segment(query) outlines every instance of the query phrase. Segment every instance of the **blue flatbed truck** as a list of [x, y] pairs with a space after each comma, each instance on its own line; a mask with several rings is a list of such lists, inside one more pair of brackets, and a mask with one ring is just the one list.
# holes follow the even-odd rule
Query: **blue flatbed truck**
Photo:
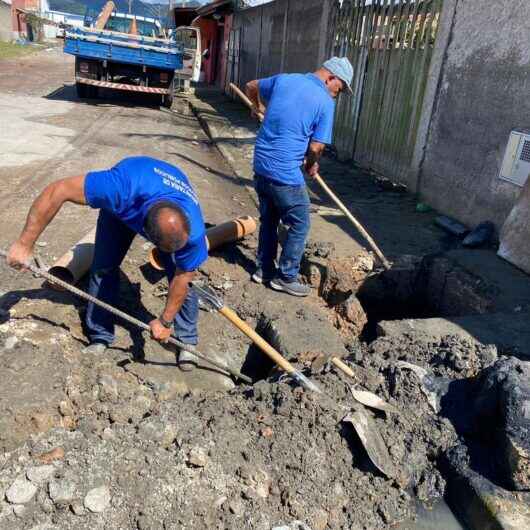
[[183, 69], [183, 46], [172, 39], [156, 37], [152, 31], [153, 36], [138, 34], [129, 34], [119, 31], [83, 27], [85, 28], [73, 28], [65, 32], [64, 52], [75, 56], [75, 78], [77, 93], [80, 98], [96, 98], [100, 88], [119, 90], [127, 92], [138, 92], [161, 95], [163, 106], [171, 107], [174, 91], [175, 70]]

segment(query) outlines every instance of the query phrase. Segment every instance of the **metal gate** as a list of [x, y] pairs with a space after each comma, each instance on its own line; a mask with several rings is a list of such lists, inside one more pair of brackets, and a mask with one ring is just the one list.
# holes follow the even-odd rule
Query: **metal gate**
[[407, 180], [414, 151], [431, 58], [438, 27], [443, 0], [344, 0], [335, 2], [329, 48], [336, 55], [347, 55], [354, 66], [353, 97], [341, 96], [338, 102], [335, 123], [335, 144], [342, 159], [352, 158], [362, 166], [383, 173], [396, 180]]

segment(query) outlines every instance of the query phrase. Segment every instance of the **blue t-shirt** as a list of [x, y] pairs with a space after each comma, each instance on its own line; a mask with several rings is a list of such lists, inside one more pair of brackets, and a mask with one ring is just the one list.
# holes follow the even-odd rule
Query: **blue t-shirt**
[[147, 157], [131, 157], [123, 160], [109, 170], [91, 172], [86, 175], [85, 184], [85, 199], [92, 208], [104, 209], [117, 217], [133, 230], [147, 239], [144, 229], [144, 223], [149, 209], [154, 203], [164, 200], [172, 201], [184, 211], [188, 219], [190, 227], [189, 239], [185, 247], [175, 252], [172, 257], [177, 268], [185, 272], [195, 271], [207, 258], [208, 254], [205, 238], [205, 225], [197, 197], [186, 175], [178, 168], [160, 160]]
[[335, 104], [324, 83], [315, 74], [282, 74], [258, 81], [260, 97], [267, 106], [266, 116], [256, 140], [254, 160], [254, 171], [259, 175], [284, 184], [299, 185], [305, 183], [301, 169], [310, 141], [331, 144]]

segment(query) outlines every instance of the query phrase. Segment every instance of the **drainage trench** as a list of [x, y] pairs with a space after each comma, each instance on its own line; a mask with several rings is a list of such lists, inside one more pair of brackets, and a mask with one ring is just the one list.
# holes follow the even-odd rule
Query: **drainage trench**
[[[343, 341], [350, 344], [357, 344], [362, 356], [376, 339], [385, 334], [386, 322], [410, 319], [423, 319], [483, 312], [489, 306], [480, 297], [482, 292], [472, 296], [461, 296], [467, 290], [472, 291], [478, 285], [470, 277], [466, 284], [465, 274], [461, 274], [463, 282], [447, 282], [447, 274], [454, 272], [447, 268], [433, 267], [431, 258], [416, 258], [406, 257], [400, 261], [389, 271], [374, 271], [353, 259], [327, 259], [320, 256], [308, 255], [302, 265], [302, 275], [318, 292], [322, 305]], [[417, 483], [408, 491], [417, 502], [416, 519], [404, 522], [399, 528], [414, 530], [437, 529], [450, 529], [459, 530], [470, 528], [459, 522], [444, 499], [438, 499], [430, 511], [419, 500]], [[268, 378], [275, 372], [274, 363], [255, 346], [250, 346], [242, 371], [256, 381]], [[267, 315], [261, 315], [256, 324], [256, 331], [266, 340], [283, 354], [281, 342]], [[433, 461], [432, 472], [444, 474], [440, 466]], [[481, 302], [472, 307], [469, 300]], [[380, 374], [390, 375], [385, 368]], [[291, 355], [291, 360], [295, 361], [296, 357]]]

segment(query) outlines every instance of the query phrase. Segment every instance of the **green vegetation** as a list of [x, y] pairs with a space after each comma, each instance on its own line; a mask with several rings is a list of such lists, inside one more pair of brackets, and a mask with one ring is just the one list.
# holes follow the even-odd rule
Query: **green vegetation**
[[15, 58], [21, 56], [27, 55], [36, 51], [40, 49], [40, 47], [34, 45], [26, 46], [15, 44], [0, 42], [0, 59], [4, 59]]

